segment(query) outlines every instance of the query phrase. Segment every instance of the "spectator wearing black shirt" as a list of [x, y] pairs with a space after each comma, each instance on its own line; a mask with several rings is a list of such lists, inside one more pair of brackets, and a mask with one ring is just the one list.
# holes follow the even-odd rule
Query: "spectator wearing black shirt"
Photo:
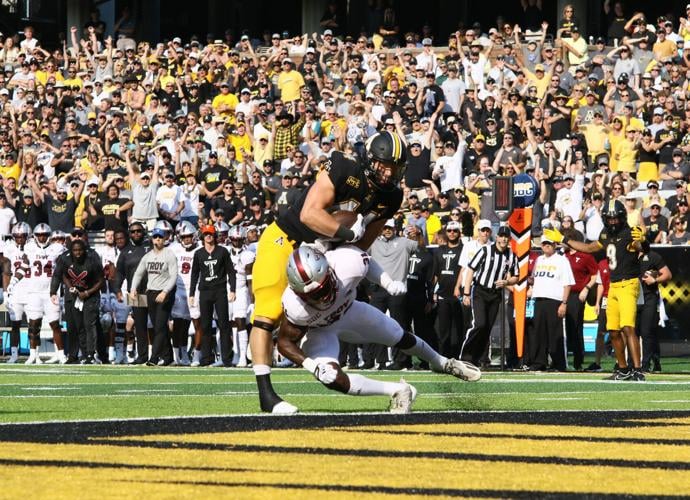
[[217, 211], [222, 210], [224, 216], [224, 220], [230, 225], [236, 224], [241, 221], [244, 215], [243, 212], [244, 206], [240, 199], [236, 195], [234, 191], [234, 186], [231, 182], [227, 182], [223, 187], [223, 195], [213, 198], [211, 202], [211, 211], [210, 215], [214, 221], [217, 217]]
[[230, 180], [230, 173], [228, 169], [218, 164], [218, 154], [213, 150], [208, 156], [208, 161], [207, 168], [202, 171], [201, 176], [201, 184], [206, 193], [207, 209], [210, 209], [210, 200], [216, 196], [221, 194], [223, 185]]
[[[412, 138], [409, 143], [408, 152], [406, 160], [407, 167], [405, 173], [405, 182], [407, 187], [420, 196], [425, 197], [426, 180], [431, 180], [431, 169], [430, 165], [431, 159], [431, 151], [429, 145], [431, 135], [427, 133], [426, 141], [418, 138]], [[431, 126], [429, 130], [434, 130]]]
[[[203, 246], [195, 252], [192, 263], [189, 297], [190, 305], [193, 303], [198, 284], [199, 292], [199, 307], [201, 315], [203, 337], [201, 348], [201, 365], [209, 365], [211, 353], [212, 321], [215, 316], [220, 336], [220, 358], [215, 364], [219, 366], [231, 366], [232, 347], [231, 342], [228, 303], [235, 301], [235, 272], [228, 249], [216, 243], [216, 229], [212, 224], [202, 227]], [[228, 284], [230, 289], [228, 294]]]
[[248, 225], [252, 225], [257, 227], [262, 232], [274, 219], [273, 215], [271, 211], [263, 208], [261, 201], [257, 198], [252, 198], [249, 203], [249, 207], [245, 210], [244, 221]]
[[38, 223], [46, 222], [46, 218], [43, 211], [34, 201], [36, 194], [32, 189], [26, 188], [21, 191], [22, 199], [16, 202], [10, 198], [8, 200], [9, 204], [13, 207], [16, 216], [17, 222], [25, 222], [33, 229]]
[[107, 197], [101, 199], [95, 203], [89, 206], [89, 211], [92, 217], [103, 217], [104, 229], [121, 230], [126, 229], [127, 219], [127, 212], [133, 205], [133, 201], [120, 197], [120, 191], [118, 187], [110, 184], [107, 188]]
[[438, 287], [436, 295], [438, 322], [438, 352], [450, 357], [458, 357], [464, 334], [461, 304], [454, 295], [454, 291], [459, 271], [459, 258], [462, 251], [461, 232], [461, 226], [459, 222], [451, 221], [446, 226], [446, 244], [439, 247], [434, 254], [434, 282]]
[[247, 200], [251, 200], [255, 198], [259, 199], [262, 207], [269, 208], [271, 207], [270, 198], [267, 194], [267, 190], [263, 186], [262, 180], [262, 175], [258, 170], [251, 173], [251, 178], [247, 183], [246, 174], [243, 176], [245, 177], [244, 182], [245, 195]]
[[48, 224], [53, 231], [62, 231], [66, 233], [70, 232], [74, 226], [75, 222], [75, 214], [77, 207], [77, 201], [80, 200], [84, 185], [81, 181], [73, 180], [79, 185], [73, 192], [73, 197], [68, 199], [68, 185], [58, 185], [54, 196], [49, 193], [43, 193], [42, 190], [33, 189], [37, 196], [34, 199], [36, 204], [42, 207], [47, 216]]

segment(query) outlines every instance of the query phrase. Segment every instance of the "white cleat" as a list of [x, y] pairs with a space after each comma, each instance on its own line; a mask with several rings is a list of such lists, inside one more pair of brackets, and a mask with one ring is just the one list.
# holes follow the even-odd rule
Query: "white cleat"
[[34, 364], [38, 365], [42, 365], [43, 363], [43, 362], [38, 354], [37, 353], [36, 358]]
[[224, 365], [223, 361], [219, 359], [210, 365], [212, 367], [223, 367]]
[[444, 373], [452, 375], [465, 381], [478, 381], [481, 377], [481, 370], [471, 363], [458, 360], [450, 357], [444, 366], [443, 371]]
[[67, 363], [68, 358], [64, 353], [63, 351], [60, 351], [59, 356], [58, 354], [59, 364], [63, 365]]
[[295, 414], [299, 411], [297, 407], [285, 401], [281, 401], [273, 407], [271, 414], [290, 415]]
[[37, 357], [35, 353], [36, 352], [30, 354], [30, 355], [24, 363], [26, 365], [30, 365], [35, 363]]
[[400, 380], [403, 385], [403, 388], [397, 392], [391, 397], [390, 408], [390, 413], [395, 414], [407, 414], [411, 413], [412, 405], [416, 398], [417, 392], [416, 388], [410, 385], [403, 379]]
[[56, 364], [60, 362], [60, 356], [58, 352], [55, 352], [50, 358], [43, 363], [46, 364]]
[[246, 358], [242, 358], [244, 359], [240, 359], [236, 365], [236, 367], [241, 368], [246, 368], [248, 365]]
[[201, 354], [199, 350], [195, 349], [193, 353], [193, 359], [190, 366], [195, 367], [201, 366], [200, 365]]
[[18, 355], [16, 354], [14, 354], [10, 356], [11, 357], [7, 360], [7, 364], [16, 364], [18, 361]]

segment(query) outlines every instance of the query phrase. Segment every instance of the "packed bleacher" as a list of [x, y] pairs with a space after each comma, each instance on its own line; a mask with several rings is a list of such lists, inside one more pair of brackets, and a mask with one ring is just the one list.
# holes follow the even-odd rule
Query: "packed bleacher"
[[[688, 194], [690, 139], [687, 108], [690, 55], [690, 23], [684, 11], [649, 20], [641, 13], [623, 13], [620, 1], [609, 5], [611, 22], [605, 33], [587, 33], [572, 6], [566, 6], [556, 27], [543, 21], [535, 2], [525, 2], [523, 22], [460, 29], [442, 40], [431, 33], [401, 33], [389, 15], [378, 30], [355, 37], [334, 34], [325, 15], [322, 32], [288, 37], [280, 31], [261, 35], [245, 32], [237, 41], [174, 37], [161, 42], [131, 39], [127, 33], [105, 37], [98, 22], [72, 29], [65, 45], [50, 52], [43, 47], [55, 45], [27, 26], [23, 35], [4, 39], [0, 55], [4, 73], [0, 73], [0, 238], [11, 244], [16, 236], [49, 233], [50, 241], [59, 244], [75, 237], [90, 240], [107, 270], [106, 287], [115, 286], [118, 254], [130, 241], [132, 223], [140, 222], [146, 234], [160, 228], [174, 244], [180, 227], [214, 225], [225, 243], [251, 244], [315, 179], [335, 150], [356, 158], [366, 158], [366, 142], [379, 131], [391, 131], [403, 138], [407, 153], [403, 204], [394, 219], [396, 233], [404, 237], [421, 231], [423, 245], [444, 245], [448, 223], [458, 222], [464, 242], [477, 237], [479, 225], [488, 223], [496, 234], [501, 221], [492, 208], [493, 178], [528, 173], [540, 187], [531, 231], [536, 242], [544, 227], [578, 231], [585, 241], [597, 241], [604, 226], [600, 207], [613, 199], [625, 205], [629, 225], [643, 227], [648, 244], [688, 244]], [[118, 355], [106, 330], [104, 337], [110, 361], [133, 362], [133, 339], [124, 340]], [[117, 306], [104, 307], [100, 329], [114, 329]], [[5, 259], [3, 287], [7, 293], [17, 270]], [[188, 365], [187, 348], [181, 350], [175, 361]], [[248, 362], [238, 354], [233, 364]], [[67, 354], [50, 359], [67, 362]]]

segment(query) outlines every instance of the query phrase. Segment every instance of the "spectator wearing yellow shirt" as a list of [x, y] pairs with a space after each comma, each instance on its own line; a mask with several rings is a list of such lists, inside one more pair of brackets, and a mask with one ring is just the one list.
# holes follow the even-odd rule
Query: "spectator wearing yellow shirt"
[[74, 65], [70, 65], [67, 70], [67, 78], [63, 80], [63, 85], [66, 87], [76, 87], [81, 90], [83, 83], [82, 79], [77, 75], [77, 67]]
[[654, 58], [658, 61], [662, 61], [667, 58], [674, 58], [678, 53], [678, 48], [676, 43], [666, 37], [666, 31], [661, 27], [657, 32], [657, 40], [654, 44], [653, 47]]
[[517, 61], [529, 83], [537, 88], [537, 97], [542, 100], [550, 83], [552, 72], [546, 73], [543, 64], [536, 64], [534, 73], [525, 68], [522, 64], [518, 58]]
[[290, 102], [298, 100], [300, 97], [300, 90], [305, 84], [303, 77], [298, 71], [294, 70], [294, 66], [292, 60], [288, 58], [284, 58], [282, 61], [282, 70], [278, 77], [277, 85], [281, 93], [281, 98], [286, 104]]
[[574, 72], [575, 68], [585, 63], [589, 59], [587, 42], [580, 34], [577, 26], [572, 26], [570, 30], [571, 36], [570, 38], [565, 38], [561, 39], [563, 48], [567, 51], [568, 59], [570, 66], [570, 70]]
[[52, 60], [49, 60], [45, 66], [45, 70], [40, 70], [35, 72], [35, 78], [36, 82], [44, 86], [47, 84], [48, 80], [52, 78], [55, 83], [64, 81], [64, 77], [62, 75], [57, 69], [56, 63]]
[[617, 171], [620, 172], [632, 173], [636, 172], [636, 166], [637, 152], [639, 140], [638, 135], [638, 131], [634, 129], [628, 129], [625, 133], [625, 138], [618, 142], [617, 148], [613, 152], [617, 162]]
[[19, 165], [16, 161], [15, 153], [11, 152], [3, 152], [2, 157], [0, 157], [0, 175], [3, 179], [12, 178], [18, 182], [21, 173], [21, 169]]
[[258, 165], [263, 165], [265, 160], [273, 160], [273, 141], [271, 135], [266, 132], [260, 132], [254, 142], [253, 149], [254, 163]]
[[578, 130], [583, 133], [586, 143], [591, 164], [594, 164], [594, 160], [600, 155], [606, 153], [607, 128], [603, 121], [603, 116], [601, 110], [596, 110], [593, 112], [594, 116], [592, 123], [582, 125], [578, 123]]
[[235, 148], [237, 161], [243, 162], [245, 153], [251, 157], [252, 145], [252, 137], [245, 123], [246, 122], [237, 122], [236, 129], [229, 137], [229, 143]]
[[239, 102], [236, 96], [230, 92], [229, 86], [227, 82], [222, 82], [220, 86], [220, 94], [215, 96], [211, 104], [214, 111], [224, 117], [230, 116]]
[[619, 117], [615, 117], [609, 130], [608, 137], [609, 148], [611, 152], [610, 161], [610, 169], [613, 173], [618, 171], [618, 158], [617, 153], [620, 144], [625, 138], [622, 121]]

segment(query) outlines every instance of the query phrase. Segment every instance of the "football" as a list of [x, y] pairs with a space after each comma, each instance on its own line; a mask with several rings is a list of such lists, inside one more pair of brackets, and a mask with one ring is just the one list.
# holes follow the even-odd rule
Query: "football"
[[339, 210], [332, 213], [333, 218], [340, 224], [350, 229], [357, 220], [357, 213], [352, 211], [343, 210]]

